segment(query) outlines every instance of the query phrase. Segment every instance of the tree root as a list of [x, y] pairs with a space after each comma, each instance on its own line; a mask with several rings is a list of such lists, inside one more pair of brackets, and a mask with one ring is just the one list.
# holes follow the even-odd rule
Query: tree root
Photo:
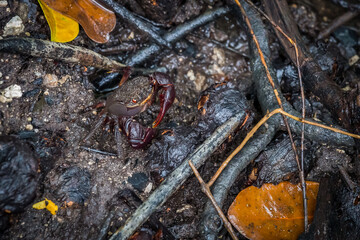
[[[234, 158], [224, 170], [213, 186], [214, 197], [219, 207], [222, 207], [230, 189], [239, 173], [268, 145], [278, 130], [280, 130], [282, 122], [281, 116], [277, 115], [267, 122], [267, 126], [263, 126], [245, 146]], [[255, 84], [257, 91], [257, 96], [264, 114], [278, 107], [277, 101], [273, 92], [273, 88], [268, 81], [264, 67], [257, 52], [253, 41], [249, 40], [252, 58], [251, 59], [253, 73], [252, 78]], [[272, 78], [276, 80], [276, 74], [269, 61], [270, 57], [270, 50], [268, 44], [268, 39], [266, 29], [259, 15], [243, 1], [240, 1], [244, 8], [249, 18], [255, 34], [257, 38], [263, 40], [259, 43], [264, 55]], [[347, 146], [354, 146], [354, 140], [350, 137], [324, 129], [313, 126], [305, 125], [305, 137], [313, 141], [324, 142], [332, 144]], [[215, 228], [213, 223], [219, 221], [218, 216], [210, 200], [206, 204], [206, 205], [200, 225], [202, 227], [201, 232], [202, 236], [206, 239], [215, 239], [220, 229], [217, 225]], [[289, 103], [281, 95], [280, 97], [284, 105], [284, 111], [301, 118], [301, 114], [295, 111]], [[297, 122], [293, 120], [289, 120], [290, 127], [296, 135], [301, 135], [301, 123]], [[275, 80], [275, 88], [280, 92], [277, 82]], [[237, 12], [237, 16], [241, 19], [241, 15]], [[233, 8], [237, 11], [237, 5]]]

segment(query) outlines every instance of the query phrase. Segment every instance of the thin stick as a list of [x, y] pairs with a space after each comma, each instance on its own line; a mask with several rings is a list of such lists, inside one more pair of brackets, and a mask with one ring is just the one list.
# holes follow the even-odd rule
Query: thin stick
[[221, 209], [216, 202], [212, 194], [208, 185], [204, 182], [196, 168], [191, 161], [188, 161], [188, 162], [195, 175], [199, 182], [201, 186], [201, 189], [207, 196], [211, 201], [214, 207], [218, 213], [221, 219], [223, 220], [225, 227], [228, 231], [232, 238], [232, 239], [236, 240], [238, 239], [233, 229], [231, 224], [224, 214]]
[[329, 35], [339, 27], [349, 21], [360, 14], [356, 11], [349, 11], [347, 12], [333, 20], [327, 27], [327, 28], [321, 31], [318, 36], [317, 39], [318, 40], [328, 37]]
[[358, 135], [350, 133], [331, 127], [318, 123], [306, 120], [292, 115], [286, 112], [280, 108], [278, 108], [267, 114], [250, 130], [250, 131], [246, 136], [242, 142], [227, 158], [221, 165], [214, 175], [213, 176], [208, 183], [208, 186], [211, 187], [216, 180], [220, 175], [223, 170], [237, 153], [243, 148], [248, 141], [248, 140], [252, 138], [254, 134], [268, 119], [277, 114], [281, 114], [293, 119], [299, 122], [315, 126], [329, 130], [338, 133], [349, 136], [355, 138], [360, 139], [360, 135]]
[[192, 173], [190, 166], [188, 165], [188, 161], [192, 161], [196, 167], [200, 167], [205, 161], [228, 137], [239, 126], [241, 121], [245, 118], [245, 111], [237, 114], [217, 129], [215, 131], [211, 136], [183, 161], [181, 165], [176, 168], [153, 192], [148, 198], [132, 215], [126, 222], [125, 225], [120, 228], [111, 236], [110, 240], [121, 239], [125, 240], [129, 238], [141, 224], [143, 224], [150, 216], [157, 209], [179, 188]]
[[166, 47], [171, 48], [171, 44], [160, 36], [157, 32], [153, 30], [150, 24], [146, 23], [138, 17], [131, 12], [126, 9], [125, 7], [118, 3], [112, 0], [102, 0], [102, 1], [113, 9], [117, 15], [118, 15], [125, 21], [126, 21], [137, 28], [140, 31], [145, 33], [149, 36], [157, 43]]
[[110, 152], [107, 152], [96, 149], [91, 148], [84, 146], [80, 146], [80, 148], [85, 150], [88, 151], [101, 154], [106, 155], [112, 156], [116, 156], [118, 155]]
[[[293, 149], [297, 163], [298, 163], [300, 179], [302, 187], [303, 196], [304, 214], [304, 220], [305, 232], [309, 231], [308, 230], [308, 218], [306, 190], [305, 178], [304, 169], [304, 139], [305, 123], [302, 123], [301, 138], [301, 151], [300, 164], [295, 146], [294, 142], [293, 142], [290, 130], [287, 126], [291, 143], [294, 146]], [[296, 62], [297, 70], [299, 78], [299, 82], [301, 94], [302, 106], [302, 118], [305, 119], [306, 114], [305, 101], [305, 97], [303, 85], [302, 77], [300, 69], [299, 56], [298, 48], [295, 40], [291, 38], [269, 17], [260, 9], [255, 6], [250, 0], [244, 0], [267, 19], [274, 27], [277, 30], [290, 42], [290, 44], [294, 46], [296, 58]], [[282, 109], [284, 108], [279, 104]]]

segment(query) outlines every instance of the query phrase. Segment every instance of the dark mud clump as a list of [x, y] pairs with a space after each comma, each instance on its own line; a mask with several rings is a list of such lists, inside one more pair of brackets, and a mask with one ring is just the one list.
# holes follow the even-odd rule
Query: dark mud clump
[[21, 212], [34, 198], [38, 180], [38, 162], [34, 156], [31, 148], [26, 143], [21, 141], [14, 137], [6, 136], [0, 136], [0, 210], [8, 212]]
[[179, 126], [164, 134], [161, 140], [152, 144], [149, 149], [146, 158], [150, 163], [151, 169], [162, 177], [164, 177], [174, 169], [200, 144], [208, 137], [212, 134], [215, 129], [227, 121], [228, 119], [244, 109], [248, 109], [248, 104], [243, 94], [235, 87], [232, 82], [215, 84], [203, 92], [198, 105], [198, 109], [201, 111], [201, 115], [198, 121], [189, 126], [183, 125]]
[[91, 176], [89, 172], [85, 169], [75, 166], [70, 167], [66, 168], [59, 166], [56, 170], [57, 175], [50, 179], [50, 184], [54, 186], [55, 190], [55, 194], [57, 198], [68, 203], [76, 203], [80, 205], [83, 205], [85, 201], [89, 198], [91, 187]]

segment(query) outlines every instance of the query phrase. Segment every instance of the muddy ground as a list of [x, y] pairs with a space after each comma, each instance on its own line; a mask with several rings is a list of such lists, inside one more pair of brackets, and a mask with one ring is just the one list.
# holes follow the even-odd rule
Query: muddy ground
[[[128, 200], [124, 191], [130, 189], [144, 201], [161, 181], [163, 176], [147, 156], [150, 145], [140, 150], [132, 150], [124, 136], [122, 143], [123, 153], [122, 157], [85, 150], [82, 146], [116, 155], [116, 145], [113, 133], [100, 130], [87, 142], [82, 141], [99, 117], [95, 110], [88, 108], [104, 97], [91, 83], [96, 75], [91, 68], [75, 64], [69, 64], [54, 60], [0, 52], [0, 91], [8, 91], [10, 86], [16, 86], [21, 95], [5, 99], [0, 104], [0, 134], [16, 136], [30, 145], [39, 163], [36, 197], [19, 213], [2, 213], [2, 239], [106, 239], [120, 227], [136, 208]], [[248, 101], [255, 119], [259, 119], [261, 115], [252, 83], [249, 52], [246, 33], [230, 13], [190, 33], [185, 38], [140, 66], [144, 68], [165, 67], [176, 88], [176, 99], [160, 125], [152, 145], [163, 138], [162, 132], [183, 126], [189, 129], [196, 124], [201, 115], [197, 108], [201, 93], [213, 84], [228, 81], [238, 88]], [[192, 176], [171, 199], [155, 213], [155, 217], [178, 239], [200, 239], [199, 226], [204, 205], [207, 199], [200, 189], [196, 179]], [[119, 19], [108, 43], [99, 45], [91, 41], [81, 29], [77, 38], [70, 43], [108, 55], [122, 61], [151, 42], [149, 38], [124, 21]], [[36, 1], [28, 0], [0, 1], [0, 35], [4, 36], [5, 25], [15, 16], [20, 16], [25, 29], [18, 33], [20, 37], [30, 37], [49, 40], [50, 33], [45, 19]], [[338, 73], [337, 83], [348, 92], [358, 87], [360, 70], [359, 61], [350, 66], [347, 61], [358, 53], [360, 44], [359, 22], [354, 21], [347, 25], [337, 34], [333, 34], [323, 44], [327, 47], [331, 42], [339, 51], [347, 72]], [[310, 47], [314, 45], [318, 32], [327, 26], [332, 19], [346, 10], [334, 5], [330, 12], [320, 4], [310, 5], [300, 1], [292, 3], [291, 8], [300, 29]], [[297, 83], [290, 78], [296, 74], [273, 34], [273, 59], [286, 97], [299, 110]], [[340, 150], [335, 146], [324, 146], [308, 141], [309, 171], [315, 167], [310, 176], [316, 180], [322, 173], [316, 172], [316, 159], [333, 158], [332, 152], [340, 154], [337, 158], [346, 159], [346, 167], [353, 166], [354, 148], [344, 148]], [[194, 17], [208, 9], [220, 6], [222, 1], [212, 6], [206, 3], [215, 1], [188, 1], [183, 3], [171, 21], [165, 18], [166, 25], [154, 16], [155, 21], [161, 22], [160, 27], [167, 29]], [[238, 183], [231, 192], [226, 208], [241, 188], [254, 182], [247, 177], [254, 167], [261, 168], [265, 159], [272, 154], [277, 145], [289, 146], [287, 138], [281, 132], [269, 147], [238, 179]], [[209, 159], [200, 172], [205, 179], [209, 179], [224, 158], [241, 139], [236, 139], [224, 145]], [[308, 95], [309, 115], [331, 124], [331, 118], [314, 96]], [[31, 205], [47, 198], [59, 206], [58, 214], [54, 215], [47, 211], [33, 209]], [[137, 118], [146, 125], [150, 125], [159, 111], [159, 101]], [[280, 181], [263, 168], [257, 183]], [[111, 49], [120, 44], [125, 45], [129, 48], [116, 53]], [[291, 166], [286, 179], [294, 178], [296, 169]], [[170, 165], [161, 168], [172, 170], [174, 166]], [[144, 11], [139, 13], [151, 19]], [[153, 232], [158, 230], [150, 227]], [[274, 168], [268, 167], [269, 172]], [[330, 166], [329, 172], [334, 171]], [[148, 222], [144, 227], [149, 228]]]

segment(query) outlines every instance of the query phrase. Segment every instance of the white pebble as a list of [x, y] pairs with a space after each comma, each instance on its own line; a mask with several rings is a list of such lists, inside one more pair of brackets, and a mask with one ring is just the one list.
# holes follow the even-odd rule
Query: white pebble
[[9, 3], [5, 0], [0, 0], [0, 7], [6, 7], [8, 4]]
[[14, 84], [4, 89], [0, 94], [0, 102], [4, 103], [9, 102], [11, 102], [13, 98], [20, 98], [22, 95], [21, 87], [18, 85]]
[[17, 35], [21, 34], [24, 30], [24, 25], [20, 17], [19, 16], [15, 16], [6, 24], [4, 28], [4, 32], [3, 36], [10, 36]]

